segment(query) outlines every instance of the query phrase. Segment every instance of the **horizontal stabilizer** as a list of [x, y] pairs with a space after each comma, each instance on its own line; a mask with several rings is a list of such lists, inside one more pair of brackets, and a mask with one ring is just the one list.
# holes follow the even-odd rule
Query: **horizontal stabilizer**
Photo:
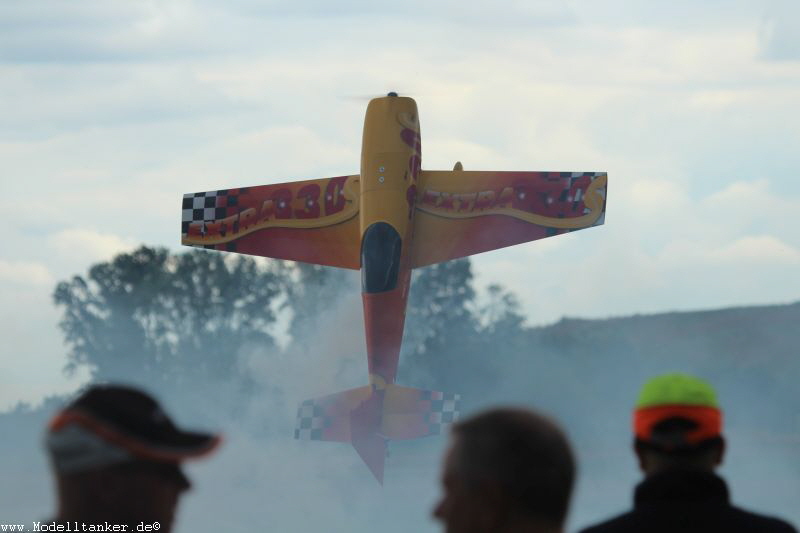
[[389, 384], [380, 389], [370, 385], [304, 401], [299, 407], [295, 432], [295, 439], [350, 442], [377, 480], [382, 483], [384, 472], [384, 464], [388, 440], [405, 440], [443, 433], [448, 426], [458, 419], [460, 404], [460, 395], [420, 389]]
[[372, 393], [372, 386], [364, 386], [317, 398], [304, 401], [298, 408], [297, 421], [294, 438], [304, 440], [316, 440], [346, 442], [352, 442], [351, 413], [370, 397]]
[[385, 393], [381, 431], [387, 438], [395, 440], [405, 440], [444, 433], [449, 425], [458, 419], [461, 401], [459, 394], [445, 393], [441, 392], [394, 385], [388, 385]]

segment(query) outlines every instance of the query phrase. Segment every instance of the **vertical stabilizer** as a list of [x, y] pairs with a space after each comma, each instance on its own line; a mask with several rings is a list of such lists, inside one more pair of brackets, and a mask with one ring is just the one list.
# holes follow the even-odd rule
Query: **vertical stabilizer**
[[383, 484], [385, 458], [387, 447], [385, 438], [376, 433], [374, 433], [363, 438], [351, 441], [353, 446], [379, 483]]
[[351, 441], [353, 446], [379, 482], [383, 483], [384, 466], [386, 453], [386, 438], [378, 432], [381, 423], [383, 402], [383, 391], [374, 391], [371, 396], [350, 413]]

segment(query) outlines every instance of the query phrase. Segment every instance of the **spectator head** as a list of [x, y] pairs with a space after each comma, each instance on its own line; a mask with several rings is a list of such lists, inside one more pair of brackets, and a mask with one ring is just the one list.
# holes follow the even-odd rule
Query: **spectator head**
[[180, 467], [182, 461], [209, 453], [219, 444], [220, 436], [179, 430], [153, 398], [133, 388], [109, 385], [97, 385], [87, 389], [56, 415], [50, 423], [46, 437], [46, 444], [55, 473], [59, 504], [57, 520], [104, 520], [115, 523], [159, 522], [162, 532], [170, 530], [180, 494], [189, 489], [190, 484]]
[[575, 463], [566, 437], [556, 424], [542, 415], [527, 410], [506, 408], [491, 410], [458, 423], [453, 427], [450, 447], [445, 458], [442, 478], [444, 495], [434, 510], [434, 516], [443, 522], [447, 533], [494, 532], [508, 532], [517, 530], [549, 532], [561, 530], [566, 516], [575, 472]]
[[673, 468], [712, 470], [722, 463], [725, 445], [722, 435], [722, 412], [719, 407], [714, 389], [706, 382], [693, 376], [675, 373], [656, 377], [645, 383], [640, 393], [633, 416], [634, 446], [641, 470], [647, 475]]

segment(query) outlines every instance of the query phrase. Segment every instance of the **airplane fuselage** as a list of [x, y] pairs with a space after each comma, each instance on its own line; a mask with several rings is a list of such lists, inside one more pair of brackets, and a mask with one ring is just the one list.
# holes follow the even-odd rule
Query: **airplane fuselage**
[[416, 184], [421, 164], [421, 144], [416, 103], [411, 98], [388, 96], [372, 100], [367, 108], [363, 136], [360, 181], [361, 194], [360, 211], [362, 293], [370, 383], [378, 390], [395, 381], [403, 332], [411, 269], [411, 247], [413, 239], [415, 203], [417, 196]]

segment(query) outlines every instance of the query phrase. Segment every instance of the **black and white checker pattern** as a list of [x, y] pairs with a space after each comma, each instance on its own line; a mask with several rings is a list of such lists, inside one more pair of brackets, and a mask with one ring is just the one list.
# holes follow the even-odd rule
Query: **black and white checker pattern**
[[327, 427], [330, 423], [330, 419], [326, 416], [324, 407], [320, 405], [313, 400], [306, 400], [298, 407], [297, 422], [294, 434], [295, 439], [306, 440], [322, 440], [323, 436], [323, 429]]
[[461, 402], [461, 396], [458, 394], [434, 393], [434, 395], [440, 395], [442, 399], [431, 399], [431, 411], [428, 415], [428, 422], [431, 434], [441, 434], [452, 424], [458, 420], [460, 414]]
[[[584, 177], [588, 177], [593, 181], [601, 176], [606, 176], [606, 172], [576, 172], [574, 173], [568, 173], [570, 178], [570, 187], [562, 193], [562, 200], [565, 200], [568, 192], [577, 179]], [[578, 205], [583, 199], [583, 191], [579, 189], [574, 198], [570, 199], [573, 201], [573, 209], [577, 209]], [[605, 212], [605, 205], [600, 216], [594, 224], [595, 226], [604, 224]], [[590, 209], [584, 206], [583, 214], [585, 215], [590, 213]], [[599, 193], [604, 196], [606, 191], [602, 188]], [[576, 231], [582, 228], [575, 228], [568, 231]]]
[[[583, 191], [579, 189], [573, 198], [569, 198], [569, 193], [572, 187], [578, 179], [585, 177], [589, 177], [592, 181], [598, 177], [607, 174], [603, 172], [566, 172], [561, 174], [562, 178], [570, 177], [569, 186], [562, 191], [560, 199], [563, 202], [572, 201], [573, 205], [573, 209], [577, 209], [578, 206], [582, 199]], [[584, 208], [583, 214], [587, 214], [591, 211], [587, 208]]]
[[182, 235], [187, 236], [189, 225], [194, 222], [206, 222], [223, 219], [233, 214], [238, 206], [238, 191], [226, 190], [219, 190], [215, 191], [184, 194], [182, 204]]

